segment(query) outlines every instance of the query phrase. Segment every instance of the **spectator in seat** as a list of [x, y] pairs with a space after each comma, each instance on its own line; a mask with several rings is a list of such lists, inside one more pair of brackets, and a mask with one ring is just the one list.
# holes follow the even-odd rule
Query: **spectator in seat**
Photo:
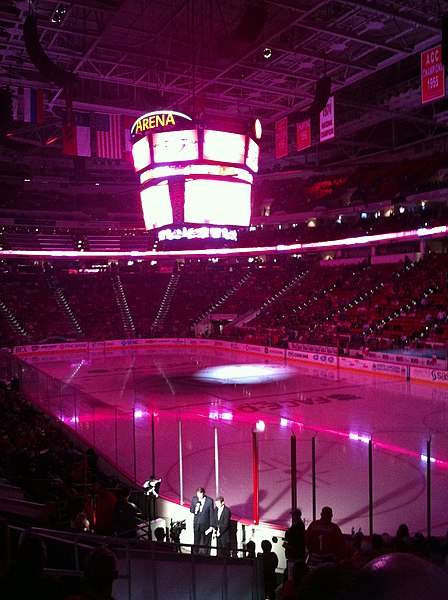
[[309, 567], [302, 558], [293, 562], [291, 570], [291, 577], [284, 582], [277, 590], [277, 598], [280, 600], [296, 600], [298, 597], [300, 587], [303, 580], [309, 573]]
[[114, 600], [112, 593], [113, 583], [118, 577], [116, 558], [112, 551], [106, 547], [98, 547], [89, 553], [86, 558], [84, 568], [84, 578], [87, 590], [84, 594], [69, 596], [67, 600]]
[[272, 551], [272, 543], [268, 540], [263, 540], [261, 543], [262, 553], [257, 554], [261, 557], [265, 594], [264, 599], [275, 600], [275, 592], [277, 585], [276, 571], [278, 564], [278, 558], [275, 552]]
[[404, 522], [398, 527], [394, 541], [395, 547], [398, 552], [409, 552], [411, 548], [411, 540], [408, 526]]
[[140, 510], [130, 499], [131, 490], [127, 485], [121, 488], [121, 497], [116, 501], [114, 509], [116, 535], [122, 537], [136, 538], [137, 532], [139, 521]]
[[256, 546], [254, 541], [251, 540], [247, 542], [245, 550], [245, 558], [249, 558], [253, 559], [256, 558]]
[[47, 551], [45, 543], [41, 537], [29, 531], [24, 531], [20, 537], [16, 561], [12, 564], [8, 573], [0, 582], [0, 597], [5, 599], [26, 600], [33, 598], [45, 598], [45, 600], [62, 600], [67, 596], [60, 581], [51, 575], [44, 573], [44, 569], [47, 559]]
[[106, 484], [102, 479], [98, 479], [93, 485], [93, 490], [96, 496], [96, 508], [95, 512], [96, 516], [95, 525], [95, 533], [101, 535], [113, 535], [115, 530], [115, 510], [116, 498], [115, 494], [107, 489]]

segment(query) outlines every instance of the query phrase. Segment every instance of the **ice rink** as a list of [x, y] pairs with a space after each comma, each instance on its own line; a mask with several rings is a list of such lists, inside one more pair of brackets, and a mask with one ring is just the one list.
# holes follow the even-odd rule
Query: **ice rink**
[[151, 349], [27, 357], [21, 371], [24, 388], [46, 409], [73, 429], [123, 472], [141, 485], [150, 475], [155, 464], [155, 476], [162, 479], [161, 496], [188, 505], [198, 485], [205, 487], [209, 496], [221, 492], [235, 517], [251, 522], [254, 516], [253, 451], [255, 438], [258, 444], [259, 500], [259, 521], [281, 527], [289, 525], [291, 502], [290, 474], [291, 462], [291, 436], [295, 436], [297, 452], [297, 501], [307, 524], [312, 518], [312, 438], [315, 445], [315, 472], [317, 512], [325, 504], [333, 507], [334, 519], [347, 534], [354, 527], [369, 533], [369, 470], [368, 441], [372, 439], [373, 532], [394, 534], [399, 524], [406, 521], [411, 532], [427, 533], [427, 445], [430, 440], [431, 460], [431, 522], [433, 535], [444, 535], [448, 528], [447, 504], [448, 476], [448, 390], [440, 386], [414, 383], [378, 375], [360, 374], [319, 365], [289, 364], [263, 357], [248, 357], [240, 353], [220, 352], [201, 348]]

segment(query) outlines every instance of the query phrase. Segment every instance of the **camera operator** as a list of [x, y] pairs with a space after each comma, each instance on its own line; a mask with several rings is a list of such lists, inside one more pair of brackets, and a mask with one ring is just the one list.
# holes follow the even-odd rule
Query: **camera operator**
[[170, 531], [169, 534], [170, 534], [170, 538], [177, 552], [181, 552], [180, 541], [180, 535], [182, 531], [186, 529], [186, 524], [185, 520], [173, 522], [171, 519]]

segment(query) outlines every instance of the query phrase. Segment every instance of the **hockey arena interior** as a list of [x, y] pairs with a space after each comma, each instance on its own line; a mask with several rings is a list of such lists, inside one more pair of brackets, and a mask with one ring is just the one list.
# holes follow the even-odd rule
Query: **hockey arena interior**
[[0, 5], [0, 592], [22, 599], [38, 592], [52, 598], [307, 600], [442, 599], [448, 593], [448, 354], [448, 103], [445, 90], [448, 61], [448, 1], [247, 0], [11, 0]]

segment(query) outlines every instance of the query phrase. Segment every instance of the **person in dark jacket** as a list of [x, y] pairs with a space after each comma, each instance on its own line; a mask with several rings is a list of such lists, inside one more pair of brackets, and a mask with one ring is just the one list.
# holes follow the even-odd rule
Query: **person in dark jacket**
[[[194, 530], [194, 545], [193, 552], [209, 555], [210, 553], [213, 528], [214, 514], [213, 516], [214, 507], [212, 499], [207, 496], [203, 487], [199, 487], [196, 492], [196, 496], [193, 497], [190, 507], [190, 512], [194, 514], [193, 528]], [[202, 549], [197, 547], [202, 545]]]
[[230, 554], [229, 550], [230, 544], [230, 529], [231, 511], [225, 504], [223, 496], [217, 496], [215, 500], [215, 504], [213, 526], [215, 530], [217, 549], [217, 556], [224, 556], [228, 557]]
[[131, 490], [127, 485], [121, 488], [121, 496], [117, 501], [114, 508], [115, 528], [117, 536], [124, 537], [134, 538], [137, 536], [137, 532], [139, 521], [140, 510], [130, 499]]

